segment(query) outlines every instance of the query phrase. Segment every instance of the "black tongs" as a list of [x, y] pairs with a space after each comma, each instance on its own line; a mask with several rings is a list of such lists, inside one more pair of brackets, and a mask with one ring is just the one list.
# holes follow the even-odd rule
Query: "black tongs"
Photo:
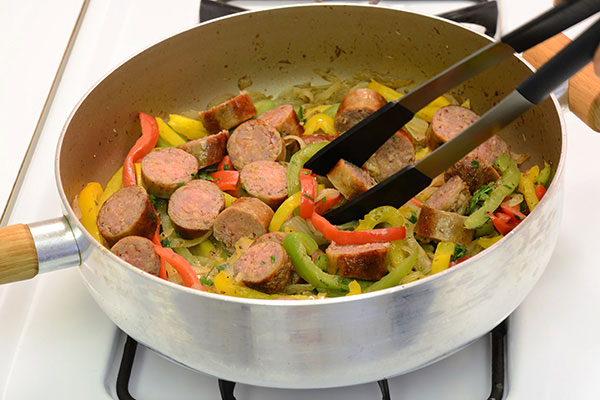
[[[332, 210], [324, 215], [331, 222], [337, 224], [360, 218], [374, 208], [382, 205], [401, 206], [430, 184], [433, 179], [523, 113], [546, 98], [555, 88], [568, 79], [592, 60], [595, 49], [600, 41], [600, 20], [556, 55], [537, 71], [520, 84], [517, 88], [470, 126], [453, 139], [442, 145], [416, 164], [406, 167], [382, 182], [338, 208]], [[576, 0], [559, 5], [503, 37], [499, 41], [488, 45], [444, 71], [397, 101], [390, 102], [352, 128], [321, 150], [306, 163], [305, 167], [324, 176], [341, 158], [360, 166], [401, 127], [411, 120], [419, 110], [454, 87], [517, 52], [526, 50], [600, 11], [600, 0]]]

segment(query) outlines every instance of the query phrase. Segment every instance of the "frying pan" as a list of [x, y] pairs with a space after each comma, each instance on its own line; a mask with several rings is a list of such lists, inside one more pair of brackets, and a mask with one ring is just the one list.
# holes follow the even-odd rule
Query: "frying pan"
[[[549, 98], [500, 132], [514, 151], [532, 155], [524, 167], [549, 161], [555, 174], [545, 196], [528, 218], [496, 245], [453, 268], [420, 281], [374, 293], [344, 298], [303, 301], [237, 299], [190, 289], [156, 278], [127, 264], [94, 241], [78, 221], [69, 203], [88, 181], [107, 182], [140, 134], [136, 113], [178, 112], [202, 108], [218, 94], [237, 92], [239, 78], [252, 79], [251, 89], [273, 94], [293, 84], [318, 80], [315, 69], [328, 70], [343, 78], [363, 70], [421, 82], [489, 42], [489, 38], [439, 18], [372, 6], [306, 5], [239, 14], [197, 26], [150, 47], [111, 72], [86, 95], [67, 121], [57, 148], [55, 171], [65, 216], [50, 221], [4, 228], [0, 231], [0, 282], [30, 278], [35, 274], [81, 263], [80, 271], [90, 293], [115, 324], [139, 342], [178, 363], [221, 378], [254, 385], [291, 388], [318, 388], [351, 385], [403, 374], [447, 356], [488, 332], [515, 309], [540, 277], [556, 243], [562, 209], [565, 138], [564, 123], [555, 98]], [[474, 111], [482, 115], [532, 71], [517, 55], [455, 89], [455, 94], [471, 99]]]

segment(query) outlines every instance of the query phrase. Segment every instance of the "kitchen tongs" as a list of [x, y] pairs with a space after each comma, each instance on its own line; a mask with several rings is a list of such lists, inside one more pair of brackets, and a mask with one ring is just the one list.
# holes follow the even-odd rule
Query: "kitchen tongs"
[[[527, 110], [540, 102], [558, 86], [592, 60], [594, 51], [600, 39], [600, 22], [596, 22], [593, 26], [524, 81], [510, 94], [457, 136], [439, 147], [429, 155], [415, 164], [404, 168], [387, 179], [338, 208], [332, 210], [324, 215], [330, 222], [338, 224], [359, 218], [374, 208], [383, 205], [400, 206], [429, 185], [434, 178]], [[474, 53], [425, 83], [399, 100], [390, 102], [327, 145], [307, 162], [305, 167], [324, 176], [341, 158], [360, 166], [390, 137], [413, 117], [415, 113], [439, 96], [461, 83], [517, 52], [521, 52], [533, 46], [600, 11], [600, 0], [578, 0], [559, 5], [502, 38], [500, 42], [493, 43]]]

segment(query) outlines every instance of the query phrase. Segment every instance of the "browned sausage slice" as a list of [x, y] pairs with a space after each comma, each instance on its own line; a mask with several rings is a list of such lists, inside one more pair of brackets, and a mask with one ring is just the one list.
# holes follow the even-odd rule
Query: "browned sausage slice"
[[255, 161], [245, 166], [240, 173], [240, 190], [253, 197], [257, 198], [273, 208], [277, 207], [284, 201], [287, 196], [287, 169], [279, 163], [272, 161]]
[[460, 176], [467, 184], [473, 192], [483, 185], [496, 180], [501, 176], [492, 165], [502, 154], [508, 153], [509, 149], [507, 143], [496, 134], [475, 149], [445, 172], [446, 180], [455, 175]]
[[455, 137], [463, 130], [476, 121], [479, 117], [477, 114], [467, 108], [455, 105], [450, 105], [438, 109], [434, 114], [427, 135], [427, 143], [429, 147], [433, 149]]
[[234, 273], [241, 276], [242, 282], [249, 287], [263, 292], [272, 294], [281, 292], [289, 282], [292, 270], [289, 257], [282, 245], [273, 241], [266, 241], [250, 247], [233, 265]]
[[326, 250], [329, 264], [327, 271], [332, 274], [336, 274], [343, 277], [370, 280], [380, 280], [388, 271], [386, 260], [390, 245], [389, 243], [373, 243], [358, 245], [339, 245], [332, 243]]
[[242, 237], [246, 237], [254, 239], [266, 233], [270, 222], [274, 214], [273, 210], [263, 202], [255, 198], [239, 198], [230, 206], [220, 213], [214, 223], [213, 232], [215, 238], [224, 244], [226, 248], [229, 252], [233, 252], [235, 243]]
[[399, 130], [389, 139], [365, 162], [364, 167], [368, 170], [370, 175], [378, 182], [383, 181], [406, 166], [414, 163], [416, 155], [415, 150], [415, 146], [411, 136], [403, 130]]
[[306, 146], [307, 146], [314, 143], [323, 142], [325, 141], [330, 142], [337, 138], [339, 136], [325, 135], [319, 134], [316, 134], [312, 135], [304, 135], [301, 137], [303, 140]]
[[242, 170], [244, 166], [255, 161], [262, 161], [260, 160], [273, 161], [282, 160], [285, 155], [285, 149], [283, 141], [278, 131], [271, 126], [260, 120], [251, 120], [242, 124], [235, 129], [227, 143], [227, 151], [234, 167], [238, 170]]
[[344, 159], [338, 161], [334, 167], [329, 172], [327, 176], [333, 185], [346, 199], [350, 199], [368, 190], [376, 184], [375, 180], [365, 171], [359, 168]]
[[283, 241], [288, 234], [289, 233], [283, 232], [270, 232], [263, 235], [262, 235], [255, 240], [252, 245], [254, 245], [267, 241], [273, 241], [281, 245], [283, 245]]
[[414, 232], [424, 237], [440, 241], [452, 242], [457, 244], [461, 244], [466, 246], [470, 244], [473, 239], [474, 231], [465, 228], [464, 223], [467, 217], [451, 212], [434, 209], [427, 206], [423, 206], [416, 225]]
[[206, 180], [198, 179], [190, 182], [176, 190], [170, 198], [168, 206], [168, 215], [182, 237], [189, 238], [199, 237], [212, 227], [218, 215], [225, 206], [225, 201], [223, 193], [214, 183]]
[[120, 258], [134, 266], [148, 273], [158, 276], [160, 268], [160, 259], [154, 250], [152, 241], [144, 237], [136, 236], [128, 236], [118, 241], [111, 249], [111, 251]]
[[341, 134], [349, 129], [365, 118], [373, 113], [386, 104], [386, 100], [378, 93], [372, 89], [362, 88], [347, 93], [343, 98], [334, 119], [334, 125], [337, 132]]
[[296, 113], [292, 106], [293, 105], [282, 105], [271, 110], [266, 111], [259, 117], [257, 119], [261, 120], [272, 126], [284, 136], [289, 135], [296, 135], [298, 136], [303, 134], [304, 130]]
[[219, 162], [223, 159], [226, 154], [226, 146], [229, 136], [228, 130], [224, 130], [216, 134], [193, 140], [179, 146], [178, 148], [187, 152], [196, 157], [198, 164], [198, 169], [201, 169]]
[[179, 186], [188, 182], [192, 179], [192, 174], [198, 172], [198, 163], [195, 157], [185, 151], [175, 148], [162, 148], [150, 152], [141, 160], [141, 167], [142, 179], [147, 191], [155, 196], [162, 198], [168, 198]]
[[250, 97], [244, 90], [239, 95], [220, 104], [213, 107], [206, 111], [199, 112], [199, 118], [209, 133], [216, 134], [222, 130], [232, 128], [243, 122], [248, 120], [256, 115], [256, 110]]
[[445, 211], [458, 213], [459, 214], [464, 215], [471, 199], [471, 194], [469, 190], [469, 186], [458, 176], [454, 176], [446, 182], [439, 188], [426, 200], [424, 204], [429, 207]]
[[145, 190], [139, 186], [135, 185], [120, 189], [107, 199], [100, 209], [97, 220], [97, 224], [99, 231], [111, 246], [124, 237], [134, 235], [148, 238], [152, 238], [155, 232], [157, 225], [157, 218], [147, 194]]

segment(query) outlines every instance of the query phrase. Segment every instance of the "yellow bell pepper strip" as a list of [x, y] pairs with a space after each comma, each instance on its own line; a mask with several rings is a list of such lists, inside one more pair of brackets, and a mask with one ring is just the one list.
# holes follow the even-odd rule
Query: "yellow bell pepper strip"
[[156, 120], [159, 130], [159, 138], [163, 140], [169, 147], [173, 147], [181, 145], [187, 142], [179, 136], [171, 127], [160, 118], [156, 116]]
[[368, 85], [368, 88], [375, 91], [385, 98], [386, 101], [394, 101], [399, 99], [404, 95], [397, 91], [372, 79]]
[[491, 246], [504, 237], [503, 235], [496, 235], [498, 236], [490, 237], [481, 237], [475, 240], [475, 243], [486, 249]]
[[545, 161], [544, 162], [544, 167], [540, 172], [535, 182], [538, 185], [543, 185], [546, 189], [547, 187], [550, 179], [551, 171], [551, 167], [549, 163]]
[[385, 289], [396, 286], [401, 284], [402, 279], [408, 275], [417, 261], [417, 252], [413, 252], [410, 256], [406, 258], [398, 265], [393, 268], [388, 274], [383, 277], [378, 281], [369, 286], [364, 292], [372, 292]]
[[471, 109], [471, 104], [470, 99], [468, 99], [464, 101], [461, 105], [461, 107], [468, 108], [466, 109]]
[[537, 179], [539, 175], [540, 171], [539, 166], [535, 165], [525, 172], [525, 173], [529, 178], [535, 182]]
[[415, 160], [418, 161], [419, 161], [427, 156], [432, 152], [430, 148], [429, 147], [425, 147], [421, 149], [420, 148], [417, 152], [416, 150]]
[[347, 293], [349, 290], [348, 285], [348, 281], [336, 275], [329, 274], [321, 270], [311, 259], [310, 254], [312, 254], [318, 249], [318, 245], [311, 237], [304, 233], [298, 232], [288, 234], [283, 241], [283, 245], [291, 260], [296, 271], [302, 278], [315, 287], [333, 290]]
[[[303, 112], [305, 119], [308, 118], [308, 119], [314, 115], [323, 112], [331, 107], [330, 105], [318, 105], [320, 106], [315, 106], [307, 109]], [[335, 116], [328, 115], [333, 118]]]
[[316, 229], [323, 234], [326, 239], [341, 245], [355, 244], [376, 243], [388, 242], [400, 240], [406, 237], [406, 230], [404, 226], [397, 227], [359, 231], [342, 231], [338, 229], [323, 217], [315, 213], [311, 217], [311, 222]]
[[273, 100], [269, 99], [262, 99], [264, 100], [260, 100], [253, 103], [255, 107], [256, 111], [256, 117], [257, 117], [261, 115], [265, 112], [275, 108], [276, 106], [275, 102]]
[[324, 141], [324, 142], [313, 143], [305, 147], [298, 151], [292, 156], [288, 165], [287, 179], [288, 191], [288, 195], [291, 196], [295, 193], [300, 191], [300, 187], [299, 174], [305, 163], [320, 150], [331, 142]]
[[78, 198], [78, 205], [82, 215], [80, 220], [85, 229], [99, 242], [103, 244], [104, 240], [100, 233], [96, 223], [99, 210], [99, 202], [98, 200], [103, 191], [101, 185], [96, 182], [90, 182], [80, 191]]
[[523, 195], [530, 212], [535, 208], [539, 201], [536, 195], [535, 188], [534, 180], [530, 175], [526, 174], [522, 174], [518, 186], [519, 190]]
[[218, 293], [234, 297], [238, 297], [258, 299], [272, 299], [280, 297], [266, 294], [246, 287], [234, 284], [233, 280], [229, 274], [225, 271], [221, 271], [213, 278], [214, 286]]
[[136, 181], [137, 185], [143, 188], [145, 188], [142, 180], [141, 165], [141, 163], [134, 163], [135, 172], [136, 176]]
[[185, 286], [188, 287], [204, 291], [204, 289], [191, 265], [181, 256], [170, 249], [161, 247], [163, 246], [155, 244], [154, 247], [155, 252], [175, 269], [181, 277]]
[[300, 216], [305, 219], [309, 219], [313, 213], [315, 208], [316, 186], [315, 179], [312, 175], [312, 171], [302, 168], [299, 177], [301, 186], [300, 211]]
[[451, 242], [440, 242], [437, 246], [432, 262], [431, 273], [435, 274], [447, 269], [450, 265], [451, 258], [454, 253], [455, 249], [455, 244]]
[[451, 102], [442, 95], [434, 100], [422, 109], [416, 113], [416, 116], [430, 123], [431, 124], [434, 113], [441, 108], [445, 106], [451, 105]]
[[159, 136], [159, 130], [155, 119], [150, 115], [140, 112], [139, 117], [142, 130], [142, 135], [133, 146], [126, 157], [123, 166], [123, 184], [125, 187], [136, 185], [136, 177], [134, 163], [139, 161], [155, 147]]
[[481, 226], [489, 220], [488, 213], [495, 211], [502, 202], [518, 185], [521, 174], [516, 164], [507, 154], [502, 154], [494, 164], [497, 166], [501, 174], [501, 182], [495, 186], [480, 208], [471, 214], [465, 221], [464, 226], [468, 229], [474, 229]]
[[98, 207], [100, 208], [106, 200], [122, 187], [122, 167], [120, 167], [118, 171], [110, 178], [106, 185], [104, 190], [98, 199]]
[[192, 140], [207, 136], [209, 133], [204, 127], [201, 121], [190, 118], [181, 115], [171, 114], [170, 113], [168, 125], [174, 130], [178, 133], [182, 135], [190, 140]]
[[327, 115], [322, 113], [318, 113], [310, 117], [306, 122], [304, 126], [304, 135], [312, 135], [319, 132], [322, 132], [330, 136], [335, 136], [338, 134], [334, 126], [334, 119]]
[[346, 296], [349, 296], [361, 294], [361, 288], [359, 283], [355, 280], [354, 280], [348, 284], [348, 288], [349, 290]]
[[359, 225], [355, 229], [355, 231], [362, 231], [374, 229], [378, 225], [382, 223], [387, 223], [393, 227], [397, 227], [402, 225], [403, 218], [399, 211], [395, 208], [390, 206], [382, 206], [372, 210], [367, 214], [359, 221]]
[[225, 199], [225, 207], [229, 207], [237, 198], [233, 196], [226, 192], [223, 192]]
[[281, 227], [288, 217], [293, 213], [296, 208], [300, 207], [301, 195], [300, 191], [296, 193], [287, 198], [278, 208], [274, 214], [273, 218], [271, 220], [269, 227], [269, 232], [276, 232], [281, 230]]

